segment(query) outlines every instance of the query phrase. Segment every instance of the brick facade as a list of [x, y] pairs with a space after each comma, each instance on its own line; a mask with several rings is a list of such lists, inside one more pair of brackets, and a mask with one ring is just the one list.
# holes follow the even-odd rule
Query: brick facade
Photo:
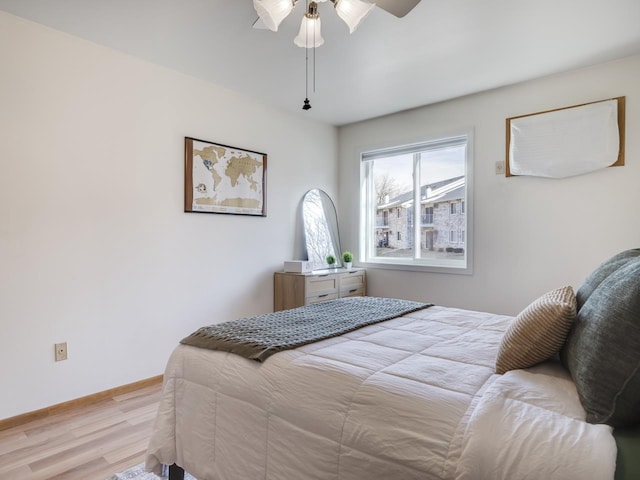
[[[464, 203], [464, 176], [433, 184], [421, 187], [422, 198], [420, 209], [421, 248], [430, 251], [463, 253], [460, 249], [465, 249], [466, 207]], [[378, 247], [384, 247], [392, 249], [409, 249], [413, 247], [413, 201], [412, 192], [407, 192], [378, 207], [377, 212], [377, 233]]]

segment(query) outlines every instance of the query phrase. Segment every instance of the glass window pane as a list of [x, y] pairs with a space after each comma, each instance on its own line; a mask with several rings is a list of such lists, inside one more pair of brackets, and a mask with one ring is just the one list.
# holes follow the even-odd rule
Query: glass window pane
[[371, 161], [375, 191], [374, 195], [376, 204], [375, 247], [375, 256], [390, 258], [413, 258], [412, 244], [413, 240], [413, 179], [413, 155], [398, 155], [385, 158], [379, 158]]
[[469, 271], [466, 233], [468, 229], [467, 206], [468, 175], [467, 166], [471, 160], [467, 154], [469, 136], [457, 137], [363, 153], [363, 193], [362, 197], [363, 229], [361, 233], [364, 261], [383, 264], [416, 265], [427, 267], [452, 267], [464, 273]]
[[466, 145], [455, 145], [421, 152], [420, 161], [421, 208], [426, 213], [421, 220], [421, 250], [420, 258], [427, 260], [444, 259], [458, 259], [464, 256], [463, 242], [459, 237], [458, 232], [466, 227], [466, 221], [461, 208], [461, 202], [465, 200], [466, 192], [465, 185]]

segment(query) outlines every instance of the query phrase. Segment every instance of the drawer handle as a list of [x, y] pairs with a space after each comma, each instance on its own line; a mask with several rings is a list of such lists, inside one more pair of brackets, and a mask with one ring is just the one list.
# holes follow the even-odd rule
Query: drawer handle
[[356, 274], [361, 272], [355, 271], [350, 271], [347, 273], [352, 274]]
[[353, 293], [357, 291], [359, 289], [355, 288], [357, 289], [353, 289], [349, 290], [349, 293]]
[[322, 294], [324, 295], [319, 295], [318, 298], [321, 298], [326, 297], [330, 294]]
[[321, 275], [316, 276], [318, 277], [327, 277], [330, 275], [328, 274], [325, 274]]

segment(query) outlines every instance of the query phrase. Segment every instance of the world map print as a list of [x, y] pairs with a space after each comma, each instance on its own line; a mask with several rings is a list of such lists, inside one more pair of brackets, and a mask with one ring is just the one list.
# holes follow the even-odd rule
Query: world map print
[[192, 140], [192, 211], [260, 215], [264, 215], [264, 191], [265, 155], [258, 153], [196, 140]]

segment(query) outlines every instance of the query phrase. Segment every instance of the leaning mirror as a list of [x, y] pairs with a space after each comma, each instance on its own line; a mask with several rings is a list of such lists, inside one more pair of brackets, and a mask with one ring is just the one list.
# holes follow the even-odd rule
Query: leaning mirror
[[[335, 206], [327, 193], [319, 189], [312, 189], [306, 193], [303, 199], [302, 212], [305, 241], [308, 258], [313, 263], [314, 269], [337, 267], [342, 266], [340, 244]], [[335, 265], [329, 265], [326, 259], [331, 254], [336, 260]]]

